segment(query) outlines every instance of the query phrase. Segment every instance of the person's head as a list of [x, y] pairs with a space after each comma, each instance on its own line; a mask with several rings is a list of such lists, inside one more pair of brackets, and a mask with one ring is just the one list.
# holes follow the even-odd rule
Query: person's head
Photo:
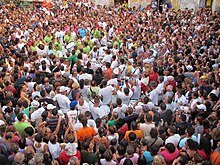
[[188, 155], [191, 157], [195, 157], [193, 156], [195, 155], [197, 151], [199, 146], [198, 143], [191, 139], [187, 139], [186, 146]]
[[135, 150], [133, 146], [131, 145], [129, 145], [126, 150], [127, 156], [132, 156], [135, 152]]
[[165, 147], [170, 154], [171, 152], [171, 154], [175, 152], [175, 147], [173, 143], [167, 143], [165, 146]]
[[157, 138], [158, 134], [158, 132], [156, 128], [151, 128], [150, 135], [152, 138]]
[[84, 128], [85, 127], [87, 126], [87, 118], [84, 117], [82, 120], [82, 124]]
[[165, 164], [165, 163], [162, 157], [158, 155], [156, 155], [153, 160], [152, 165], [161, 165]]
[[125, 95], [128, 95], [129, 93], [129, 88], [125, 87], [124, 90]]
[[171, 136], [175, 134], [176, 132], [176, 127], [174, 126], [169, 126], [167, 131], [170, 136], [171, 134]]
[[104, 157], [106, 161], [110, 162], [112, 160], [113, 156], [112, 152], [110, 150], [106, 150], [104, 154]]
[[56, 136], [52, 134], [50, 137], [50, 143], [52, 144], [56, 144]]
[[188, 127], [186, 130], [187, 135], [190, 137], [195, 133], [195, 129], [192, 127]]
[[112, 134], [116, 133], [116, 129], [115, 126], [109, 126], [108, 130], [110, 134]]
[[119, 119], [118, 118], [118, 113], [117, 112], [113, 112], [112, 114], [112, 118], [115, 120]]
[[136, 121], [132, 121], [131, 124], [131, 129], [133, 130], [137, 130], [137, 122]]
[[18, 121], [20, 122], [24, 122], [26, 118], [24, 114], [23, 113], [19, 113], [17, 116]]
[[76, 156], [72, 156], [69, 160], [69, 163], [66, 165], [80, 165], [80, 161]]
[[117, 105], [121, 105], [122, 104], [122, 100], [119, 98], [117, 98], [116, 101]]
[[36, 164], [39, 165], [37, 164], [41, 165], [39, 164], [43, 163], [44, 159], [44, 155], [41, 153], [36, 153], [35, 157], [34, 158]]
[[52, 109], [52, 114], [53, 116], [57, 116], [58, 112], [58, 110], [56, 109]]
[[24, 130], [26, 135], [31, 137], [34, 133], [34, 129], [31, 127], [26, 127]]
[[133, 163], [131, 159], [127, 158], [126, 158], [123, 164], [124, 165], [133, 165]]
[[147, 161], [144, 155], [140, 155], [138, 159], [138, 165], [146, 165], [147, 163]]
[[146, 116], [147, 123], [148, 122], [152, 122], [153, 117], [152, 116], [152, 115], [147, 113]]
[[35, 137], [35, 141], [39, 143], [42, 142], [43, 138], [43, 137], [39, 132]]
[[163, 101], [160, 105], [160, 109], [163, 111], [167, 110], [166, 109], [166, 105]]
[[132, 115], [133, 113], [133, 109], [130, 107], [128, 107], [126, 111], [128, 114], [128, 115]]
[[124, 147], [121, 145], [120, 144], [117, 148], [117, 151], [120, 156], [121, 156], [125, 155], [126, 151], [125, 147]]
[[23, 153], [19, 152], [17, 153], [16, 153], [14, 157], [14, 161], [18, 164], [23, 164], [25, 159], [25, 155]]
[[137, 137], [135, 133], [134, 132], [130, 132], [129, 135], [130, 142], [131, 141], [135, 141]]

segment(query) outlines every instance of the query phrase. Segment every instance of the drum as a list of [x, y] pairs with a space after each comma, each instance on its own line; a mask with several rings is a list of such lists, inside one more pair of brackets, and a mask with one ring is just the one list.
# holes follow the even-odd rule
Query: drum
[[75, 45], [75, 42], [69, 42], [71, 43], [67, 44], [66, 48], [70, 53], [72, 51]]

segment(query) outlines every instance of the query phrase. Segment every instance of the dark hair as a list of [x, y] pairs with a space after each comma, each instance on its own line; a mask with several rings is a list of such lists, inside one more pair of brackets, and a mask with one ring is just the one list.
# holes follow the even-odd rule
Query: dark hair
[[113, 157], [113, 155], [111, 151], [110, 150], [106, 150], [104, 154], [104, 156], [106, 160], [107, 161], [111, 161]]
[[199, 149], [204, 150], [207, 155], [209, 155], [211, 151], [211, 144], [210, 140], [206, 137], [201, 137], [199, 147]]
[[174, 126], [169, 126], [170, 132], [172, 132], [174, 135], [176, 132], [176, 127]]
[[198, 143], [191, 139], [187, 139], [187, 144], [190, 150], [197, 151], [199, 146]]
[[24, 115], [23, 113], [19, 113], [17, 116], [18, 121], [21, 121], [23, 119]]
[[129, 145], [126, 150], [126, 153], [129, 155], [133, 155], [135, 151], [133, 146], [131, 145]]
[[27, 135], [32, 136], [34, 133], [34, 129], [31, 127], [26, 127], [24, 130]]
[[50, 141], [52, 144], [56, 144], [56, 136], [52, 134], [50, 137]]
[[125, 155], [126, 151], [126, 149], [121, 145], [120, 144], [117, 148], [118, 153], [120, 156]]
[[160, 110], [166, 110], [166, 104], [163, 102], [162, 102], [159, 107], [162, 109]]
[[140, 155], [138, 159], [138, 165], [146, 165], [147, 163], [147, 161], [144, 155]]
[[157, 129], [155, 128], [151, 128], [150, 135], [152, 138], [156, 138], [158, 135]]
[[146, 118], [147, 122], [151, 122], [152, 120], [152, 115], [147, 113], [146, 116]]
[[192, 127], [188, 127], [187, 130], [188, 136], [190, 136], [190, 137], [195, 133], [195, 129]]
[[83, 127], [87, 126], [87, 118], [84, 117], [82, 120], [82, 123]]
[[130, 160], [132, 159], [126, 158], [123, 164], [124, 165], [133, 165], [133, 162]]
[[56, 109], [52, 109], [52, 115], [56, 116], [58, 114], [58, 110]]
[[165, 146], [169, 153], [174, 153], [175, 151], [175, 147], [173, 143], [167, 143]]
[[134, 132], [130, 132], [129, 135], [130, 142], [131, 141], [135, 141], [137, 137], [135, 133]]
[[36, 142], [40, 142], [38, 143], [42, 142], [43, 137], [39, 132], [35, 137]]
[[137, 129], [137, 125], [136, 121], [132, 121], [131, 124], [131, 129], [136, 130]]

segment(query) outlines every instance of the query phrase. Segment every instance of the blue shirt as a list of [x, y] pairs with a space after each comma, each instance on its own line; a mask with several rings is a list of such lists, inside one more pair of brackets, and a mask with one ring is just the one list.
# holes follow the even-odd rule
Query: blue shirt
[[[185, 139], [184, 137], [181, 141], [180, 139], [179, 147], [181, 148], [185, 147], [185, 145], [186, 141], [190, 138], [185, 137]], [[193, 135], [191, 138], [193, 140], [197, 142], [198, 141], [196, 136]]]
[[86, 34], [87, 30], [84, 28], [79, 28], [78, 31], [79, 34], [82, 38], [86, 36]]
[[143, 154], [146, 159], [147, 163], [147, 165], [151, 165], [153, 161], [154, 158], [149, 151], [145, 151]]

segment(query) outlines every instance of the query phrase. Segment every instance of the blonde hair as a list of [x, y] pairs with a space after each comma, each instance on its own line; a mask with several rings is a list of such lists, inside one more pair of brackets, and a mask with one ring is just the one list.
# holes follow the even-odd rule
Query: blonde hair
[[162, 156], [156, 155], [153, 160], [153, 161], [152, 165], [161, 165], [165, 164], [164, 159], [163, 160]]

